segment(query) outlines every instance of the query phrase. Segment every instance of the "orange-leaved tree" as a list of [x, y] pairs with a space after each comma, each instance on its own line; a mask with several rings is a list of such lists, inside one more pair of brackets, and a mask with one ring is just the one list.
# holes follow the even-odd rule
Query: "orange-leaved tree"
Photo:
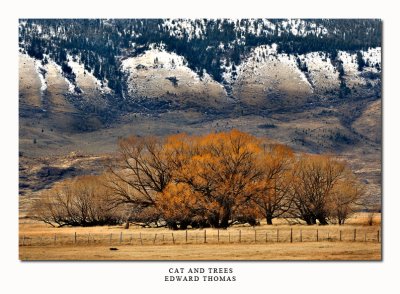
[[271, 225], [273, 219], [281, 216], [287, 212], [291, 205], [291, 196], [290, 191], [291, 177], [291, 173], [294, 156], [293, 152], [288, 146], [277, 144], [265, 144], [263, 153], [260, 157], [260, 160], [262, 175], [258, 183], [258, 191], [257, 196], [253, 198], [254, 202], [260, 209], [266, 219], [267, 224]]
[[261, 172], [257, 163], [257, 157], [260, 152], [260, 147], [257, 138], [245, 133], [236, 130], [230, 131], [232, 132], [212, 134], [196, 137], [191, 137], [190, 144], [183, 145], [177, 144], [174, 146], [179, 146], [181, 151], [186, 149], [186, 152], [175, 152], [180, 155], [180, 159], [174, 159], [175, 165], [172, 175], [173, 181], [177, 183], [185, 183], [194, 194], [196, 198], [201, 197], [201, 203], [208, 224], [213, 227], [218, 227], [225, 228], [232, 224], [236, 218], [241, 217], [246, 203], [250, 201], [256, 195], [255, 184], [256, 180], [261, 176]]

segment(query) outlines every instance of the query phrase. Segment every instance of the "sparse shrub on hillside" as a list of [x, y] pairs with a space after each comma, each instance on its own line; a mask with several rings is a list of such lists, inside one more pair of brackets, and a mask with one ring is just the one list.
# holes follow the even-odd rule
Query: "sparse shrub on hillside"
[[275, 124], [263, 124], [256, 126], [261, 129], [273, 129], [277, 127]]
[[170, 77], [166, 77], [166, 79], [170, 81], [173, 85], [175, 87], [179, 86], [178, 85], [178, 79], [174, 76]]

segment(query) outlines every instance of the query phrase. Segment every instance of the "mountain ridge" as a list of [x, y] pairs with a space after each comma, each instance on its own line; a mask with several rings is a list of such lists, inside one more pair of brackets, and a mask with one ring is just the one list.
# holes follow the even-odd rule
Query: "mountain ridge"
[[117, 139], [133, 134], [162, 136], [183, 132], [191, 134], [226, 131], [234, 128], [286, 144], [299, 152], [330, 153], [343, 158], [368, 182], [368, 191], [372, 202], [379, 202], [380, 180], [382, 63], [381, 54], [381, 20], [271, 20], [265, 19], [245, 20], [173, 20], [169, 19], [125, 20], [36, 20], [20, 20], [19, 57], [20, 153], [28, 161], [45, 156], [62, 156], [71, 152], [98, 155], [114, 152]]

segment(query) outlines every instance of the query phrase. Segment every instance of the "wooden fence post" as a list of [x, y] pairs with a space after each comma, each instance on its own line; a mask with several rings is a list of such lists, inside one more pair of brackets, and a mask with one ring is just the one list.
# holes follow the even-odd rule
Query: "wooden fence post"
[[316, 231], [316, 240], [318, 243], [319, 239], [318, 228]]
[[207, 241], [206, 238], [207, 240], [206, 234], [206, 230], [204, 230], [204, 243], [207, 243]]
[[173, 244], [175, 244], [174, 234], [172, 232], [172, 236]]
[[268, 232], [266, 232], [266, 236], [265, 241], [267, 244], [268, 240]]
[[300, 242], [302, 242], [302, 229], [300, 229]]
[[217, 241], [219, 244], [220, 237], [219, 232], [219, 228], [217, 231]]
[[241, 230], [239, 230], [239, 243], [241, 243]]
[[339, 241], [342, 241], [342, 230], [340, 230], [339, 233]]
[[188, 232], [186, 228], [185, 235], [185, 241], [187, 245], [188, 242]]
[[54, 245], [56, 245], [56, 241], [57, 237], [56, 236], [56, 232], [54, 235]]
[[293, 236], [292, 227], [290, 230], [290, 243], [294, 242], [293, 241]]
[[279, 242], [279, 229], [277, 229], [277, 232], [276, 239], [277, 237], [276, 242]]
[[230, 243], [231, 242], [230, 237], [230, 232], [228, 232], [228, 243]]
[[254, 241], [256, 244], [257, 240], [256, 229], [255, 231], [254, 229]]
[[90, 242], [90, 232], [88, 235], [87, 243], [89, 244]]
[[153, 244], [154, 245], [156, 240], [157, 234], [157, 232], [154, 237]]
[[377, 236], [377, 240], [379, 244], [380, 241], [380, 232], [378, 229]]
[[356, 241], [356, 229], [354, 229], [354, 232], [353, 241]]
[[75, 231], [74, 236], [74, 242], [76, 245], [77, 241], [77, 234]]

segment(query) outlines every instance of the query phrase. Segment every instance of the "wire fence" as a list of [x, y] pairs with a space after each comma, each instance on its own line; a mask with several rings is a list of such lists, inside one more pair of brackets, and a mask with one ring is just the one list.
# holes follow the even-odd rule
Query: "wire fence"
[[104, 234], [88, 233], [66, 233], [39, 235], [20, 235], [19, 240], [19, 246], [41, 246], [82, 245], [161, 245], [186, 244], [246, 244], [277, 243], [318, 242], [381, 242], [381, 234], [380, 230], [368, 228], [364, 229], [339, 229], [335, 230], [329, 229], [303, 229], [295, 228], [283, 229], [275, 228], [277, 229], [217, 230], [213, 229], [176, 231], [152, 233], [146, 232], [125, 232]]

